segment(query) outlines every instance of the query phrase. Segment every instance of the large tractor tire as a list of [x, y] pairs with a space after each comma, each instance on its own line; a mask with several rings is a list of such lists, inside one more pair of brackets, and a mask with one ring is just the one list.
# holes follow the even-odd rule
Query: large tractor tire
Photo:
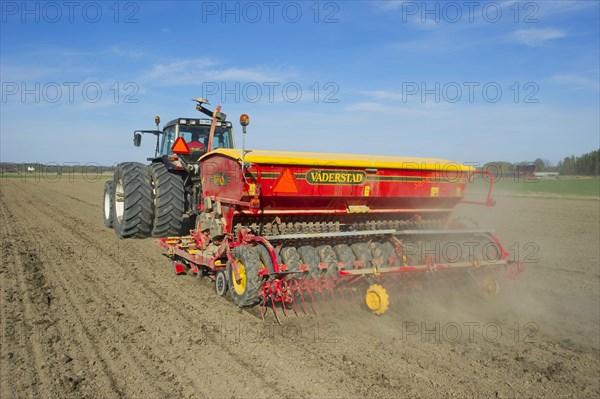
[[248, 245], [241, 245], [233, 249], [232, 255], [235, 261], [239, 279], [235, 279], [235, 274], [231, 264], [227, 263], [227, 275], [229, 282], [231, 295], [235, 304], [240, 307], [252, 307], [260, 302], [260, 294], [262, 282], [262, 277], [258, 274], [262, 267], [264, 267], [256, 248]]
[[153, 237], [163, 237], [181, 235], [183, 228], [183, 215], [185, 211], [185, 195], [182, 177], [174, 173], [169, 172], [163, 163], [153, 163], [149, 168], [153, 188], [154, 214], [152, 234]]
[[153, 218], [152, 209], [152, 188], [148, 168], [143, 164], [131, 162], [119, 164], [116, 169], [113, 181], [113, 225], [116, 233], [119, 238], [143, 238], [149, 236], [152, 228], [152, 222]]
[[103, 199], [103, 217], [105, 226], [109, 228], [113, 228], [114, 212], [113, 214], [114, 208], [113, 210], [114, 196], [113, 181], [110, 180], [105, 182], [104, 192]]

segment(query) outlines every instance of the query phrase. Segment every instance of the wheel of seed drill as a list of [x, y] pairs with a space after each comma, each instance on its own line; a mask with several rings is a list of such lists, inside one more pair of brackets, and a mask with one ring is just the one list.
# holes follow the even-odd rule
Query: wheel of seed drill
[[371, 243], [370, 244], [371, 253], [372, 255], [374, 260], [376, 259], [380, 260], [380, 267], [387, 267], [389, 262], [388, 261], [388, 256], [386, 251], [381, 243], [377, 242], [373, 242]]
[[392, 257], [396, 258], [396, 264], [401, 266], [402, 262], [402, 258], [401, 254], [398, 254], [398, 253], [395, 246], [391, 242], [387, 241], [382, 244], [382, 245], [385, 252], [388, 257], [388, 260], [391, 256]]
[[358, 261], [362, 262], [362, 268], [367, 268], [371, 267], [371, 263], [372, 257], [370, 249], [366, 243], [356, 243], [351, 245], [351, 249], [355, 256]]
[[345, 263], [345, 270], [350, 270], [354, 268], [355, 257], [351, 249], [348, 245], [344, 244], [338, 244], [333, 247], [335, 253], [339, 262]]
[[272, 260], [270, 255], [269, 252], [265, 246], [261, 245], [257, 245], [255, 248], [257, 249], [258, 253], [260, 259], [262, 264], [262, 268], [266, 268], [268, 269], [270, 274], [274, 274], [274, 268]]
[[224, 296], [227, 292], [228, 288], [227, 277], [226, 272], [222, 270], [221, 270], [216, 273], [215, 280], [215, 290], [218, 296]]
[[489, 276], [484, 277], [480, 285], [481, 292], [484, 298], [489, 299], [493, 298], [498, 294], [499, 290], [499, 284], [496, 278], [491, 275], [487, 275]]
[[[287, 271], [294, 271], [298, 270], [301, 265], [300, 257], [295, 247], [283, 247], [280, 251], [280, 255], [283, 262], [288, 267]], [[290, 277], [294, 277], [294, 274], [290, 274]]]
[[263, 266], [258, 254], [256, 248], [249, 245], [241, 245], [233, 249], [232, 254], [236, 265], [237, 273], [237, 279], [232, 265], [228, 261], [227, 268], [227, 277], [231, 287], [230, 291], [235, 304], [240, 307], [250, 307], [255, 305], [260, 302], [260, 291], [262, 283], [262, 279], [258, 272]]
[[337, 264], [337, 259], [336, 254], [333, 249], [330, 245], [323, 245], [316, 248], [317, 252], [319, 255], [320, 261], [326, 265], [327, 269], [324, 275], [329, 278], [335, 278], [339, 277], [338, 273]]
[[113, 181], [110, 180], [105, 182], [103, 201], [103, 209], [104, 223], [107, 227], [112, 228], [113, 226], [114, 213], [113, 206], [114, 199], [113, 194], [114, 196]]
[[320, 274], [319, 265], [320, 262], [318, 254], [314, 247], [310, 246], [300, 246], [297, 251], [303, 264], [308, 265], [309, 269], [309, 277], [318, 278]]
[[376, 315], [380, 315], [384, 314], [387, 310], [389, 306], [389, 297], [386, 289], [378, 284], [372, 284], [367, 290], [365, 297], [366, 304], [369, 309]]

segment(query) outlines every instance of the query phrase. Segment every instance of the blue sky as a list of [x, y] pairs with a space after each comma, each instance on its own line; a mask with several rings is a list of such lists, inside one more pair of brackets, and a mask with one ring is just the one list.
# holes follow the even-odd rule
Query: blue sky
[[[579, 155], [600, 147], [600, 86], [599, 1], [481, 2], [339, 1], [311, 2], [154, 2], [2, 2], [0, 53], [2, 92], [0, 131], [2, 161], [112, 164], [124, 160], [143, 160], [153, 152], [153, 141], [146, 136], [142, 148], [132, 147], [132, 130], [153, 128], [153, 116], [159, 114], [164, 122], [178, 116], [197, 116], [191, 97], [207, 95], [213, 106], [220, 104], [236, 125], [240, 112], [251, 116], [247, 145], [252, 148], [436, 157], [462, 162], [523, 161], [542, 157], [555, 163], [570, 154]], [[236, 129], [236, 138], [241, 145], [240, 128]]]

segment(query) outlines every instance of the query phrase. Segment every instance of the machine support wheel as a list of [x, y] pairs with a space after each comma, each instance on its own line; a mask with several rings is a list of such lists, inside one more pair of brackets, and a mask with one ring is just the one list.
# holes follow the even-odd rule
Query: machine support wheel
[[268, 269], [270, 274], [274, 274], [274, 267], [269, 253], [266, 247], [262, 245], [258, 245], [254, 248], [256, 248], [263, 267]]
[[104, 223], [106, 227], [111, 228], [113, 227], [114, 211], [113, 209], [114, 197], [113, 181], [110, 180], [105, 182], [104, 190], [103, 203], [103, 209]]
[[218, 296], [223, 296], [227, 293], [228, 289], [228, 285], [226, 272], [222, 270], [221, 270], [216, 273], [215, 280], [215, 290]]
[[153, 213], [152, 210], [152, 188], [147, 167], [143, 164], [131, 162], [119, 164], [116, 169], [113, 180], [113, 223], [116, 234], [120, 238], [143, 238], [149, 236], [152, 226]]
[[343, 262], [345, 265], [345, 270], [349, 270], [354, 269], [355, 257], [351, 249], [348, 245], [344, 244], [339, 244], [333, 247], [333, 248], [339, 262]]
[[[295, 247], [283, 247], [280, 251], [280, 255], [282, 259], [283, 263], [287, 265], [288, 269], [287, 271], [296, 271], [300, 267], [301, 263], [300, 257]], [[290, 276], [294, 276], [292, 273]]]
[[333, 249], [330, 245], [323, 245], [316, 248], [317, 252], [319, 255], [321, 261], [327, 265], [326, 276], [330, 278], [335, 278], [339, 277], [338, 273], [337, 264], [337, 260], [336, 255]]
[[388, 261], [388, 257], [387, 252], [384, 248], [382, 243], [377, 242], [372, 242], [370, 245], [372, 255], [374, 259], [380, 259], [381, 261], [380, 267], [387, 267], [389, 262]]
[[314, 247], [310, 246], [303, 246], [298, 249], [298, 253], [303, 263], [309, 266], [309, 276], [312, 277], [317, 278], [320, 276], [321, 272], [319, 268], [319, 262], [320, 264], [319, 256], [317, 252]]
[[357, 260], [363, 263], [363, 268], [371, 268], [371, 263], [372, 257], [370, 249], [366, 243], [356, 243], [351, 245], [352, 251], [356, 257]]
[[153, 189], [153, 197], [154, 213], [152, 237], [165, 237], [178, 235], [182, 234], [183, 218], [185, 211], [185, 193], [182, 179], [180, 175], [170, 172], [163, 163], [153, 163], [149, 168]]
[[263, 266], [256, 248], [249, 245], [242, 245], [234, 248], [232, 254], [235, 261], [238, 274], [237, 280], [231, 263], [227, 264], [227, 279], [231, 285], [231, 293], [234, 303], [240, 307], [250, 307], [260, 303], [260, 294], [262, 279], [258, 273]]
[[369, 309], [375, 314], [380, 315], [384, 314], [387, 310], [389, 306], [389, 297], [386, 289], [378, 284], [372, 284], [367, 290], [365, 297], [366, 304]]
[[491, 299], [497, 295], [499, 291], [499, 283], [495, 277], [491, 275], [488, 275], [482, 279], [480, 287], [483, 297], [487, 299]]

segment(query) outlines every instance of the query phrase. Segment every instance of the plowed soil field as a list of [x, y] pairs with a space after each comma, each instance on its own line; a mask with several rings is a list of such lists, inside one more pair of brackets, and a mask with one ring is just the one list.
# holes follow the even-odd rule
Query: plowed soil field
[[151, 239], [121, 241], [102, 223], [102, 182], [63, 178], [52, 181], [9, 179], [0, 182], [1, 288], [0, 397], [88, 398], [247, 397], [466, 397], [600, 397], [600, 315], [600, 205], [598, 201], [500, 197], [496, 208], [490, 211], [461, 205], [456, 214], [476, 220], [484, 227], [494, 226], [502, 242], [529, 265], [522, 280], [501, 286], [500, 294], [490, 302], [471, 298], [447, 298], [435, 293], [423, 294], [411, 302], [393, 301], [387, 313], [380, 318], [362, 310], [285, 318], [280, 326], [269, 312], [265, 322], [260, 319], [258, 309], [240, 310], [227, 299], [216, 296], [210, 281], [175, 275], [169, 261]]

